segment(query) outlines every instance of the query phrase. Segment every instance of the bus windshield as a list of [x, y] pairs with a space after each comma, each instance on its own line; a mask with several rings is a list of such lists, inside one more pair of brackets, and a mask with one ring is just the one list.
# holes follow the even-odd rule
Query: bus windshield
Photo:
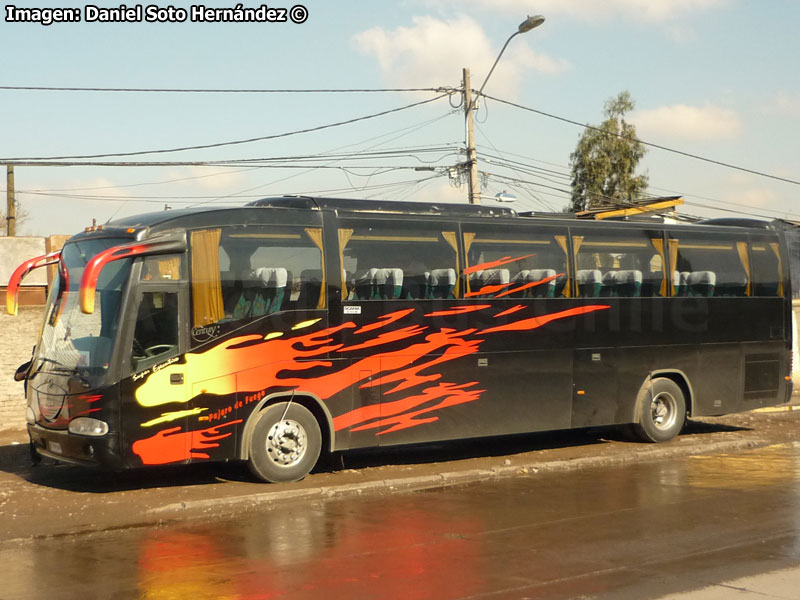
[[103, 269], [99, 278], [96, 290], [98, 301], [94, 314], [82, 314], [79, 304], [79, 287], [85, 266], [94, 256], [110, 247], [126, 243], [131, 240], [106, 238], [71, 242], [65, 245], [61, 255], [59, 275], [55, 278], [49, 294], [45, 322], [33, 366], [33, 372], [43, 371], [74, 372], [98, 382], [97, 378], [102, 379], [108, 371], [119, 322], [118, 315], [122, 297], [130, 271], [131, 259], [112, 262]]

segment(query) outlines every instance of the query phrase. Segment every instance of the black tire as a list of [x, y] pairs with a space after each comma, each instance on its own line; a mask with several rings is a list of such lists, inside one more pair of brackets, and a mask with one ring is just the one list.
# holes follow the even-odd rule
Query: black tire
[[322, 439], [319, 423], [312, 413], [301, 404], [282, 402], [270, 406], [262, 411], [254, 428], [250, 442], [248, 466], [255, 477], [266, 482], [276, 483], [297, 481], [303, 479], [316, 464], [321, 451]]
[[631, 426], [631, 430], [635, 437], [642, 441], [654, 443], [669, 441], [679, 434], [685, 423], [687, 414], [685, 397], [680, 387], [670, 379], [664, 378], [657, 378], [648, 381], [643, 385], [637, 399], [635, 421]]

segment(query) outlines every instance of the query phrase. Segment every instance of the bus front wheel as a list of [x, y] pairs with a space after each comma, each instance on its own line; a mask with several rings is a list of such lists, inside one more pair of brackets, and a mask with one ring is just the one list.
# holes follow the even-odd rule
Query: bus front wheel
[[639, 439], [646, 442], [664, 442], [673, 439], [681, 430], [684, 426], [687, 414], [685, 397], [680, 387], [670, 379], [664, 378], [656, 378], [645, 383], [640, 392], [637, 400], [636, 421], [631, 428], [634, 435]]
[[282, 402], [270, 406], [261, 413], [253, 430], [250, 444], [248, 465], [252, 473], [262, 481], [276, 483], [297, 481], [303, 479], [315, 465], [320, 455], [322, 442], [321, 430], [316, 419], [310, 411], [300, 404]]

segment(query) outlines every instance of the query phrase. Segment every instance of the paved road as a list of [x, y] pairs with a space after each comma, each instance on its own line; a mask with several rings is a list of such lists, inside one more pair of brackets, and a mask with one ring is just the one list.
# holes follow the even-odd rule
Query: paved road
[[[691, 592], [674, 598], [704, 598], [693, 591], [710, 586], [725, 598], [736, 597], [730, 583], [752, 587], [752, 595], [769, 588], [772, 598], [797, 599], [795, 584], [781, 592], [775, 583], [795, 576], [800, 559], [800, 446], [789, 443], [751, 450], [563, 472], [526, 474], [465, 485], [421, 491], [283, 503], [271, 509], [172, 525], [13, 542], [0, 550], [4, 573], [3, 598], [293, 598], [412, 598], [579, 598], [637, 600]], [[753, 576], [784, 569], [769, 579]]]
[[[116, 474], [78, 467], [48, 464], [31, 469], [25, 444], [14, 445], [6, 434], [0, 435], [0, 515], [0, 541], [147, 525], [159, 522], [233, 514], [297, 501], [434, 488], [523, 474], [567, 471], [755, 447], [795, 440], [800, 429], [800, 410], [773, 413], [745, 414], [692, 422], [686, 432], [668, 444], [626, 443], [615, 430], [572, 431], [434, 445], [346, 455], [344, 469], [322, 470], [297, 483], [276, 485], [254, 483], [243, 467], [211, 465], [146, 469]], [[23, 431], [17, 441], [25, 439]]]

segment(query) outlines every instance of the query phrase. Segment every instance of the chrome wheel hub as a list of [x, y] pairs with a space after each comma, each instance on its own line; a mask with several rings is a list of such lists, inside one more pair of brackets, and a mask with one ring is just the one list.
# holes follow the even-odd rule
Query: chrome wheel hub
[[657, 395], [652, 399], [651, 406], [651, 415], [652, 423], [660, 430], [668, 429], [674, 425], [677, 415], [676, 401], [672, 395], [663, 391]]
[[289, 467], [298, 463], [306, 453], [307, 447], [307, 435], [301, 424], [290, 419], [284, 419], [272, 426], [267, 438], [267, 454], [271, 461], [277, 465], [284, 467]]

